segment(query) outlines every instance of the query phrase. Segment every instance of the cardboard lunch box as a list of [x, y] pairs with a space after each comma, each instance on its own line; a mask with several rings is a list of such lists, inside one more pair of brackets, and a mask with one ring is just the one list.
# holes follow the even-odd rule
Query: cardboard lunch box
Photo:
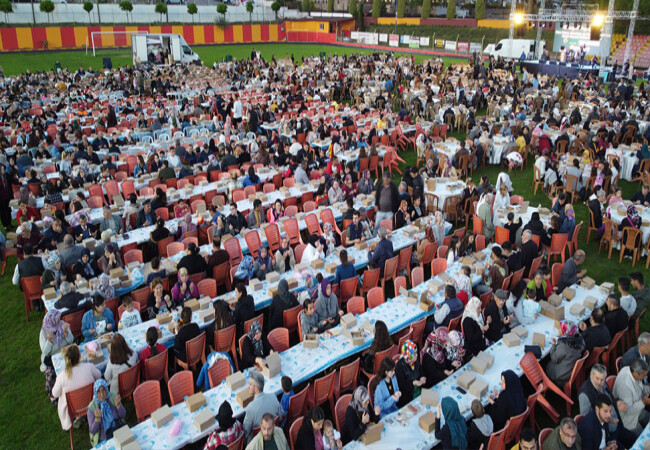
[[126, 425], [114, 431], [113, 438], [119, 449], [121, 449], [128, 444], [135, 441], [135, 437], [129, 426]]
[[353, 346], [360, 346], [364, 344], [364, 340], [363, 335], [361, 330], [352, 330], [345, 328], [342, 331], [342, 333], [350, 342]]
[[306, 348], [317, 348], [318, 346], [318, 335], [314, 334], [306, 334], [306, 335], [303, 341], [303, 347]]
[[266, 274], [266, 278], [265, 278], [268, 283], [275, 283], [279, 281], [280, 277], [279, 273], [275, 271], [274, 271]]
[[612, 293], [614, 293], [614, 284], [610, 282], [605, 282], [600, 285], [600, 290], [602, 294], [608, 295]]
[[480, 351], [477, 356], [480, 358], [484, 359], [488, 364], [488, 369], [492, 367], [494, 363], [495, 358], [492, 354], [482, 351]]
[[586, 309], [586, 307], [582, 304], [576, 303], [571, 305], [570, 309], [570, 313], [576, 315], [581, 316], [585, 313]]
[[226, 386], [232, 391], [236, 390], [246, 385], [246, 377], [239, 371], [234, 373], [226, 378]]
[[263, 287], [263, 283], [259, 280], [256, 278], [252, 278], [254, 279], [249, 280], [249, 289], [253, 291], [257, 291], [262, 289]]
[[555, 294], [550, 295], [547, 300], [550, 304], [556, 307], [561, 305], [562, 301], [562, 297], [560, 295], [553, 293]]
[[546, 338], [544, 334], [535, 332], [533, 333], [533, 337], [532, 344], [534, 345], [538, 345], [541, 349], [545, 349]]
[[381, 434], [383, 430], [384, 424], [383, 422], [379, 422], [381, 423], [371, 425], [366, 428], [366, 432], [360, 437], [364, 445], [369, 445], [380, 440], [381, 440]]
[[595, 288], [596, 283], [594, 279], [590, 277], [584, 277], [581, 281], [581, 286], [586, 289], [592, 289], [594, 286]]
[[418, 423], [420, 427], [427, 433], [431, 433], [435, 428], [436, 416], [432, 411], [428, 411], [421, 416], [420, 417]]
[[471, 385], [469, 389], [469, 393], [480, 399], [487, 393], [488, 389], [488, 384], [482, 379], [477, 377], [475, 381]]
[[194, 412], [203, 406], [206, 406], [206, 399], [202, 391], [197, 393], [186, 398], [185, 401], [187, 407], [190, 412]]
[[199, 320], [204, 323], [207, 323], [215, 319], [215, 316], [214, 309], [210, 308], [208, 309], [203, 309], [199, 311]]
[[157, 428], [161, 428], [172, 420], [173, 420], [173, 413], [168, 405], [163, 405], [162, 407], [155, 411], [151, 414], [151, 418], [153, 425]]
[[298, 286], [298, 282], [296, 278], [295, 277], [291, 277], [286, 279], [289, 289], [296, 289]]
[[311, 262], [311, 267], [315, 269], [320, 269], [324, 267], [324, 261], [320, 259], [316, 259], [312, 261]]
[[592, 310], [596, 307], [597, 303], [597, 299], [596, 298], [592, 296], [587, 296], [583, 301], [584, 306], [589, 309]]
[[208, 429], [216, 423], [216, 417], [209, 408], [205, 408], [200, 412], [193, 418], [193, 423], [196, 429], [200, 432], [202, 432]]
[[457, 382], [458, 386], [466, 390], [468, 390], [471, 385], [475, 380], [476, 376], [469, 371], [464, 371], [459, 377], [458, 375]]
[[240, 391], [239, 391], [236, 396], [237, 401], [242, 408], [244, 408], [249, 404], [251, 403], [254, 398], [253, 394], [251, 393], [249, 389], [244, 389]]
[[521, 343], [521, 339], [516, 333], [512, 332], [508, 333], [508, 334], [504, 335], [502, 339], [504, 344], [508, 347], [515, 347], [520, 345]]
[[272, 378], [281, 373], [281, 362], [280, 357], [278, 353], [272, 353], [267, 356], [265, 361], [267, 365], [262, 368], [262, 372], [268, 379]]
[[200, 305], [198, 300], [196, 299], [190, 299], [186, 301], [185, 301], [183, 306], [186, 307], [190, 308], [192, 311], [193, 312], [197, 311], [200, 309]]
[[516, 327], [511, 331], [513, 332], [522, 339], [527, 337], [528, 335], [528, 329], [525, 327], [521, 325], [520, 325]]
[[434, 389], [423, 388], [421, 391], [421, 404], [425, 406], [431, 406], [435, 407], [438, 405], [439, 401], [438, 395], [438, 391]]
[[571, 300], [575, 297], [576, 293], [576, 291], [574, 288], [566, 287], [562, 292], [562, 297], [563, 297], [570, 301]]
[[349, 313], [343, 315], [340, 320], [340, 323], [343, 328], [349, 329], [355, 326], [356, 326], [357, 322], [356, 318], [353, 314]]
[[474, 356], [470, 361], [470, 365], [472, 370], [473, 371], [480, 374], [484, 374], [488, 368], [488, 361], [485, 359], [478, 356]]

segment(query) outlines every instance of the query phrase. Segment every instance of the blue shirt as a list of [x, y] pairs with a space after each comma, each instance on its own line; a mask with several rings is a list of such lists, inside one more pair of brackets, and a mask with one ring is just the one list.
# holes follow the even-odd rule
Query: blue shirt
[[335, 274], [334, 285], [339, 284], [343, 280], [349, 279], [357, 276], [356, 270], [353, 264], [349, 263], [346, 265], [341, 265], [337, 266]]

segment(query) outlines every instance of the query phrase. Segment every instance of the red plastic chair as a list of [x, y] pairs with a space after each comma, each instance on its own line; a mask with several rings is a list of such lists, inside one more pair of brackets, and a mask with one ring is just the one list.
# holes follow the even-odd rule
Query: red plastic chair
[[249, 320], [245, 321], [244, 326], [244, 332], [247, 334], [253, 322], [258, 322], [263, 329], [263, 325], [264, 315], [262, 314], [259, 315]]
[[[320, 236], [322, 235], [322, 231], [319, 220], [316, 215], [316, 214], [312, 213], [306, 215], [305, 220], [304, 218], [309, 234], [314, 234]], [[285, 224], [285, 230], [286, 228], [286, 222]]]
[[137, 387], [133, 393], [133, 397], [135, 406], [136, 414], [139, 423], [145, 420], [154, 412], [162, 406], [162, 402], [160, 384], [158, 381], [145, 381]]
[[414, 267], [411, 272], [411, 279], [412, 287], [416, 287], [424, 281], [424, 271], [422, 267]]
[[133, 249], [135, 250], [129, 250], [124, 256], [124, 265], [128, 265], [132, 262], [137, 262], [141, 264], [143, 263], [143, 254], [141, 250]]
[[26, 322], [30, 321], [29, 320], [29, 315], [30, 311], [33, 311], [33, 300], [40, 301], [42, 295], [43, 295], [41, 287], [41, 277], [37, 275], [36, 276], [26, 277], [20, 279], [25, 301]]
[[[66, 398], [68, 413], [72, 423], [78, 418], [86, 416], [88, 406], [93, 399], [93, 387], [94, 383], [75, 390], [66, 393]], [[73, 439], [74, 425], [69, 429], [71, 448], [74, 449], [74, 437]]]
[[363, 297], [351, 297], [346, 304], [347, 312], [355, 315], [365, 313], [365, 301]]
[[345, 425], [345, 418], [347, 409], [352, 399], [352, 394], [345, 394], [338, 399], [335, 406], [335, 411], [334, 415], [335, 423], [337, 430], [341, 430]]
[[262, 244], [259, 234], [256, 230], [250, 230], [245, 236], [245, 240], [248, 247], [249, 253], [253, 258], [257, 258], [258, 251]]
[[400, 276], [395, 278], [394, 283], [394, 289], [395, 295], [399, 295], [400, 289], [401, 288], [407, 289], [407, 284], [406, 277], [402, 276]]
[[202, 332], [198, 337], [186, 342], [186, 362], [184, 362], [177, 357], [175, 359], [176, 366], [180, 366], [185, 370], [195, 370], [199, 362], [206, 363], [205, 352], [206, 333]]
[[533, 354], [529, 352], [525, 354], [520, 363], [523, 370], [530, 383], [536, 388], [543, 387], [538, 397], [538, 402], [546, 411], [554, 422], [558, 423], [560, 416], [558, 412], [554, 408], [544, 395], [549, 390], [557, 394], [568, 403], [573, 405], [573, 400], [569, 397], [558, 387], [550, 380]]
[[553, 431], [553, 429], [551, 428], [545, 428], [540, 431], [538, 440], [539, 444], [539, 448], [542, 448], [544, 442]]
[[217, 283], [215, 279], [208, 279], [210, 278], [201, 280], [197, 284], [197, 288], [200, 296], [205, 296], [211, 298], [215, 298], [217, 295]]
[[279, 353], [287, 350], [290, 348], [289, 337], [289, 330], [285, 328], [281, 327], [280, 328], [276, 328], [270, 331], [267, 336], [268, 341], [274, 351]]
[[547, 265], [551, 265], [551, 257], [557, 255], [561, 256], [562, 265], [565, 261], [565, 249], [567, 245], [568, 239], [568, 234], [562, 233], [553, 234], [550, 246], [544, 246], [544, 250], [547, 254]]
[[505, 436], [510, 423], [509, 419], [502, 429], [494, 432], [491, 436], [488, 443], [487, 450], [505, 450]]
[[215, 331], [214, 341], [215, 345], [215, 351], [230, 353], [232, 358], [235, 365], [236, 370], [238, 370], [238, 364], [236, 348], [236, 325], [232, 325], [228, 327], [220, 330]]
[[[588, 357], [590, 352], [586, 350], [584, 355], [575, 363], [571, 373], [570, 378], [565, 384], [563, 388], [564, 392], [568, 398], [572, 398], [572, 389], [574, 385], [578, 389], [577, 381], [581, 372], [582, 374], [584, 364]], [[571, 406], [567, 401], [567, 416], [570, 416], [571, 412]]]
[[431, 275], [432, 277], [436, 276], [441, 273], [447, 269], [447, 260], [444, 258], [437, 258], [432, 261], [431, 266]]
[[334, 405], [333, 392], [334, 388], [335, 372], [331, 372], [331, 373], [315, 380], [313, 387], [310, 386], [308, 397], [308, 404], [311, 409], [315, 406], [323, 404], [326, 401], [328, 401], [332, 412], [334, 409]]
[[119, 374], [118, 375], [118, 388], [119, 394], [122, 400], [126, 399], [130, 399], [135, 389], [139, 384], [140, 380], [140, 376], [141, 364], [139, 360], [134, 366]]
[[485, 249], [486, 245], [486, 240], [484, 235], [480, 235], [476, 236], [475, 241], [476, 251], [481, 251]]
[[298, 222], [293, 216], [284, 222], [284, 228], [290, 242], [290, 245], [293, 247], [303, 243]]
[[371, 289], [368, 293], [368, 308], [373, 309], [378, 306], [385, 302], [384, 292], [384, 288], [376, 287]]
[[271, 252], [274, 253], [277, 251], [281, 244], [281, 237], [278, 225], [274, 223], [275, 224], [270, 224], [264, 228], [264, 232]]
[[169, 381], [168, 368], [168, 351], [166, 348], [164, 351], [154, 356], [144, 360], [143, 377], [145, 381], [152, 380], [159, 381], [164, 379], [166, 383]]
[[380, 268], [374, 269], [367, 269], [364, 273], [363, 280], [362, 284], [360, 288], [360, 295], [364, 295], [368, 292], [373, 288], [378, 286], [380, 274]]
[[510, 237], [510, 231], [507, 229], [499, 226], [495, 226], [495, 242], [500, 245], [504, 242], [509, 241]]
[[185, 245], [181, 242], [173, 242], [167, 245], [167, 257], [171, 257], [178, 253], [183, 252], [185, 249]]
[[346, 304], [349, 299], [355, 296], [357, 291], [358, 283], [358, 276], [340, 281], [338, 298], [339, 302], [339, 306]]
[[231, 367], [229, 362], [225, 359], [218, 359], [208, 370], [208, 376], [209, 382], [211, 387], [216, 387], [231, 374]]
[[410, 329], [412, 333], [412, 338], [413, 342], [417, 344], [418, 348], [422, 348], [423, 334], [425, 328], [426, 322], [426, 317], [420, 320], [411, 324]]
[[186, 396], [190, 396], [194, 394], [194, 385], [192, 372], [188, 370], [184, 370], [172, 376], [168, 383], [168, 390], [170, 397], [171, 405], [173, 406], [184, 401]]
[[294, 421], [305, 414], [307, 410], [307, 398], [309, 391], [311, 385], [309, 383], [304, 389], [290, 398], [289, 402], [289, 406], [287, 414], [287, 426], [291, 426]]
[[297, 419], [291, 424], [290, 429], [289, 436], [290, 434], [290, 442], [291, 450], [295, 450], [295, 445], [300, 428], [301, 428], [304, 417], [300, 417]]
[[351, 363], [341, 367], [336, 373], [334, 385], [334, 395], [338, 402], [342, 392], [353, 392], [357, 386], [357, 381], [360, 364], [360, 359], [358, 358]]
[[298, 327], [298, 317], [302, 309], [302, 305], [297, 305], [297, 306], [284, 311], [283, 312], [283, 323], [284, 327], [290, 332], [288, 333], [295, 333]]
[[381, 279], [381, 284], [382, 290], [385, 289], [385, 285], [386, 281], [394, 280], [395, 276], [396, 276], [399, 259], [399, 256], [395, 256], [390, 258], [385, 261], [384, 270], [384, 275]]
[[243, 258], [243, 254], [238, 239], [233, 237], [223, 242], [224, 249], [229, 253], [230, 257], [230, 263], [231, 267], [235, 267], [240, 263]]

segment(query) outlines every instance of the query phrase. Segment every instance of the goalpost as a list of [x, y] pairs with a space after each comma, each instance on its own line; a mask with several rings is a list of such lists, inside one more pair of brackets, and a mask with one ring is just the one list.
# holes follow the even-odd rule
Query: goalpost
[[[90, 44], [92, 47], [93, 56], [96, 56], [95, 35], [126, 35], [127, 40], [127, 44], [131, 45], [130, 44], [130, 36], [134, 34], [149, 34], [149, 32], [147, 31], [131, 30], [133, 31], [95, 31], [91, 32], [90, 39]], [[88, 43], [86, 49], [86, 55], [88, 52]]]

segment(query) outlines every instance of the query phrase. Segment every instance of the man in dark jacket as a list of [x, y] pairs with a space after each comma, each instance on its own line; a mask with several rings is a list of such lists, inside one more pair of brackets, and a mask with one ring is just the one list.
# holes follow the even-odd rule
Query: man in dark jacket
[[380, 277], [384, 277], [384, 268], [386, 260], [392, 258], [394, 253], [392, 241], [386, 238], [387, 234], [387, 230], [383, 227], [379, 227], [377, 234], [380, 240], [374, 251], [369, 251], [369, 264], [374, 268], [380, 268]]
[[[492, 300], [485, 309], [484, 314], [486, 323], [489, 323], [489, 327], [485, 335], [491, 342], [496, 342], [500, 340], [503, 334], [508, 332], [510, 329], [509, 324], [513, 318], [513, 314], [509, 314], [506, 305], [505, 305], [507, 297], [506, 292], [499, 288], [494, 295]], [[488, 322], [489, 318], [492, 320]]]
[[529, 274], [533, 261], [538, 255], [538, 248], [536, 243], [532, 240], [533, 232], [530, 230], [525, 230], [522, 234], [522, 242], [519, 254], [520, 259], [521, 263], [525, 268], [525, 275]]
[[621, 361], [620, 368], [628, 366], [636, 359], [642, 359], [650, 365], [650, 333], [646, 332], [642, 332], [639, 336], [637, 340], [637, 345], [629, 349], [623, 356]]
[[24, 257], [22, 261], [19, 262], [17, 267], [19, 279], [25, 278], [33, 276], [40, 276], [44, 273], [44, 268], [42, 263], [42, 259], [38, 256], [34, 256], [34, 249], [32, 245], [28, 243], [24, 245], [23, 250]]
[[612, 338], [621, 331], [626, 329], [629, 321], [629, 317], [627, 313], [620, 305], [620, 297], [616, 294], [610, 294], [606, 300], [608, 311], [604, 317], [604, 325], [607, 327]]
[[65, 281], [61, 283], [60, 289], [61, 293], [61, 298], [55, 302], [55, 308], [60, 310], [67, 309], [71, 311], [78, 308], [80, 301], [84, 300], [84, 296], [77, 292], [75, 292], [72, 284]]
[[631, 283], [634, 288], [632, 295], [637, 303], [637, 311], [642, 311], [647, 308], [650, 304], [650, 287], [646, 286], [644, 280], [644, 276], [642, 272], [634, 272], [630, 274]]
[[246, 220], [243, 214], [237, 210], [237, 205], [234, 201], [230, 205], [231, 214], [228, 216], [226, 225], [233, 236], [239, 234], [242, 228], [246, 227]]
[[595, 308], [592, 312], [588, 324], [586, 321], [579, 324], [579, 327], [582, 333], [585, 344], [585, 349], [592, 352], [594, 348], [607, 346], [611, 341], [611, 336], [608, 329], [604, 324], [604, 312], [599, 308]]
[[612, 419], [612, 400], [604, 394], [598, 394], [594, 403], [594, 407], [589, 412], [578, 424], [578, 432], [582, 440], [582, 450], [598, 450], [605, 447], [609, 448], [610, 443], [617, 441], [616, 433], [611, 433], [608, 425]]
[[385, 172], [382, 178], [382, 182], [379, 186], [376, 191], [375, 205], [376, 209], [375, 224], [375, 232], [377, 232], [382, 220], [390, 219], [392, 223], [394, 213], [396, 212], [399, 206], [399, 197], [398, 188], [392, 180], [389, 172]]
[[593, 225], [598, 231], [601, 236], [604, 230], [602, 229], [603, 225], [602, 205], [604, 205], [606, 200], [606, 196], [605, 192], [601, 189], [594, 195], [589, 198], [588, 206], [591, 213], [593, 217]]
[[557, 287], [557, 292], [562, 292], [567, 287], [569, 287], [577, 282], [586, 275], [586, 269], [581, 271], [579, 270], [579, 266], [584, 262], [586, 255], [583, 250], [577, 250], [572, 258], [568, 259], [562, 269], [560, 280]]
[[142, 207], [137, 215], [137, 228], [151, 226], [157, 223], [157, 217], [155, 211], [153, 211], [150, 200], [145, 200]]

